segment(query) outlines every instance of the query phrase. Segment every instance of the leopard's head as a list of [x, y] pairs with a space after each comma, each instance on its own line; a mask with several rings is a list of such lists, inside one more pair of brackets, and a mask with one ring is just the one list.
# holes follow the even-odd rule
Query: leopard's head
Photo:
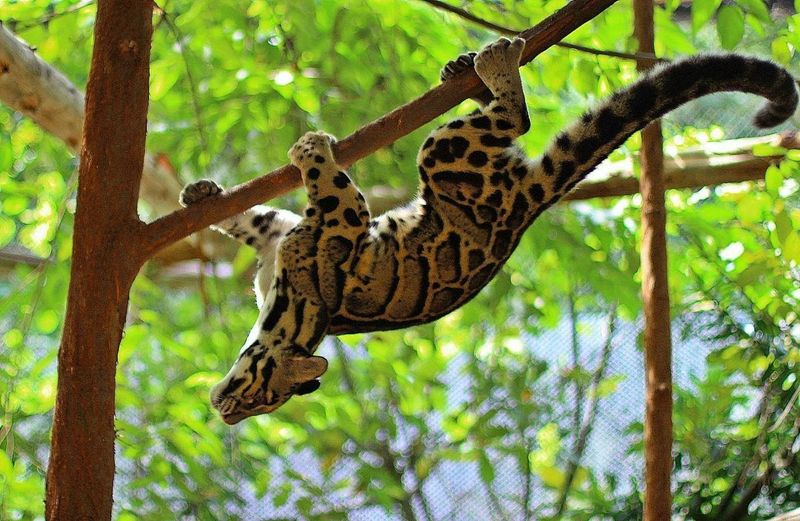
[[219, 411], [224, 422], [232, 426], [247, 417], [273, 412], [295, 395], [303, 395], [315, 391], [320, 385], [318, 378], [326, 371], [328, 363], [325, 358], [309, 354], [298, 346], [267, 347], [258, 340], [242, 350], [236, 362], [224, 379], [212, 388], [211, 395], [211, 403]]

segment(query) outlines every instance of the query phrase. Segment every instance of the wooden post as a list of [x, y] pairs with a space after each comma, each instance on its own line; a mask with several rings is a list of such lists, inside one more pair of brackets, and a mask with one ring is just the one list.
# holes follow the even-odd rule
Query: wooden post
[[[646, 383], [646, 406], [644, 427], [645, 477], [644, 521], [664, 521], [671, 518], [672, 504], [671, 489], [672, 451], [672, 389], [670, 311], [667, 276], [666, 223], [666, 211], [664, 203], [663, 154], [660, 121], [655, 121], [642, 131], [641, 169], [642, 219], [643, 242], [641, 248], [642, 276], [642, 291], [645, 323], [644, 340]], [[654, 53], [653, 0], [634, 0], [635, 35], [639, 42], [639, 52]], [[639, 70], [645, 70], [653, 64], [639, 62]]]

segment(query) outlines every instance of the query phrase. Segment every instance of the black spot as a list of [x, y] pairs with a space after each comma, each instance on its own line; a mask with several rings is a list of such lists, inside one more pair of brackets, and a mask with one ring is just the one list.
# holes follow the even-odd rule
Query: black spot
[[436, 252], [436, 257], [437, 271], [441, 280], [445, 282], [455, 282], [460, 276], [461, 271], [460, 260], [460, 235], [451, 232], [445, 241], [438, 245]]
[[488, 161], [488, 157], [486, 153], [482, 151], [474, 151], [468, 155], [467, 161], [471, 165], [477, 167], [481, 167], [485, 165]]
[[485, 256], [482, 250], [474, 249], [469, 252], [468, 257], [468, 270], [472, 271], [478, 268], [485, 260]]
[[490, 134], [483, 134], [480, 139], [481, 144], [488, 147], [500, 147], [505, 148], [510, 146], [512, 141], [510, 137], [500, 137]]
[[498, 113], [502, 113], [507, 112], [507, 110], [504, 106], [498, 105], [499, 106], [495, 106], [492, 110], [492, 112]]
[[428, 180], [428, 176], [426, 171], [422, 166], [418, 166], [418, 170], [419, 172], [420, 178], [423, 182], [427, 182]]
[[544, 155], [541, 160], [541, 165], [544, 171], [545, 175], [550, 176], [554, 175], [554, 167], [552, 159], [549, 155]]
[[463, 127], [464, 125], [464, 121], [459, 119], [455, 120], [454, 120], [447, 124], [447, 127], [451, 129], [458, 129]]
[[346, 187], [350, 184], [350, 180], [348, 176], [347, 176], [345, 172], [339, 171], [333, 180], [333, 183], [337, 188], [342, 189]]
[[470, 120], [470, 124], [475, 128], [487, 130], [491, 129], [491, 120], [486, 116], [480, 116]]
[[343, 213], [344, 218], [347, 223], [351, 226], [361, 226], [362, 223], [357, 214], [355, 210], [351, 208], [347, 208]]
[[440, 290], [435, 292], [431, 300], [430, 310], [434, 313], [439, 313], [450, 309], [464, 293], [463, 289], [457, 288], [443, 288]]
[[508, 130], [514, 127], [514, 126], [510, 121], [503, 119], [498, 119], [495, 123], [497, 129], [502, 130]]
[[511, 248], [512, 232], [509, 230], [501, 230], [496, 232], [491, 250], [493, 257], [501, 260], [507, 258]]
[[511, 171], [511, 173], [519, 179], [520, 179], [527, 174], [527, 168], [522, 165], [514, 167]]
[[233, 378], [228, 384], [222, 391], [219, 396], [227, 396], [231, 394], [235, 391], [242, 385], [246, 382], [246, 378]]
[[256, 240], [255, 237], [251, 236], [249, 236], [245, 241], [247, 245], [252, 245], [255, 241]]
[[496, 264], [488, 264], [470, 278], [467, 284], [468, 291], [473, 291], [478, 289], [484, 286], [492, 276], [496, 267]]
[[544, 191], [543, 186], [537, 183], [533, 183], [529, 189], [529, 194], [532, 200], [537, 203], [541, 203], [544, 199], [545, 192]]
[[559, 191], [570, 179], [574, 175], [576, 170], [576, 164], [572, 161], [562, 161], [559, 166], [559, 173], [554, 186], [555, 191]]
[[271, 331], [275, 326], [282, 315], [288, 308], [289, 298], [284, 295], [276, 295], [272, 308], [262, 324], [262, 329], [265, 331]]
[[571, 138], [567, 133], [563, 133], [558, 136], [556, 140], [556, 144], [558, 148], [565, 152], [569, 151], [571, 144]]
[[338, 207], [339, 203], [339, 198], [335, 196], [328, 196], [319, 200], [317, 203], [321, 210], [326, 213], [334, 210]]
[[616, 115], [610, 107], [606, 107], [597, 114], [596, 125], [599, 134], [607, 140], [612, 136], [619, 134], [623, 129], [625, 124], [625, 120], [623, 117]]
[[468, 186], [473, 188], [475, 192], [479, 192], [483, 188], [484, 182], [484, 178], [479, 174], [472, 172], [441, 171], [433, 174], [432, 177], [433, 181], [439, 184], [451, 184], [460, 187]]
[[424, 143], [422, 147], [423, 150], [428, 148], [432, 146], [434, 142], [435, 141], [433, 137], [428, 137]]
[[396, 232], [398, 228], [397, 223], [395, 220], [390, 217], [387, 218], [388, 225], [390, 230]]
[[309, 179], [314, 180], [318, 179], [320, 174], [320, 170], [315, 167], [313, 167], [308, 170], [307, 175]]
[[502, 155], [502, 156], [495, 160], [492, 165], [495, 169], [499, 170], [505, 168], [509, 161], [509, 156], [505, 155]]
[[514, 186], [507, 172], [503, 171], [504, 172], [493, 172], [490, 178], [491, 186], [499, 186], [502, 184], [508, 191]]
[[497, 207], [501, 206], [503, 199], [502, 192], [496, 189], [487, 199], [488, 203]]
[[457, 158], [462, 158], [469, 147], [469, 141], [463, 137], [458, 136], [451, 138], [451, 144], [452, 154]]
[[629, 91], [628, 108], [631, 117], [635, 119], [643, 119], [651, 109], [655, 106], [658, 93], [657, 89], [653, 83], [644, 79], [639, 83], [634, 85]]
[[253, 227], [260, 227], [263, 222], [265, 218], [265, 216], [261, 214], [256, 216], [252, 219], [252, 223]]
[[521, 193], [517, 193], [509, 215], [506, 221], [507, 227], [514, 229], [519, 228], [525, 221], [527, 213], [529, 209], [529, 205], [525, 197]]
[[323, 156], [319, 155], [315, 155], [315, 159], [314, 157], [316, 163], [323, 163], [325, 162], [325, 158]]
[[273, 372], [277, 365], [273, 357], [269, 357], [261, 371], [262, 375], [262, 387], [266, 388], [270, 381], [272, 376]]
[[433, 157], [429, 155], [430, 156], [425, 157], [423, 161], [424, 166], [430, 168], [434, 166], [435, 166], [436, 161]]
[[[434, 160], [446, 163], [451, 163], [455, 161], [455, 157], [451, 151], [451, 141], [448, 137], [437, 141], [434, 147], [434, 150], [429, 153], [429, 157], [433, 158]], [[425, 162], [423, 163], [427, 166], [432, 166]]]
[[576, 145], [574, 151], [574, 155], [579, 163], [586, 163], [600, 146], [601, 142], [600, 138], [596, 136], [590, 136], [579, 141]]
[[585, 112], [580, 118], [582, 123], [585, 124], [589, 124], [592, 120], [594, 115], [590, 112]]
[[306, 299], [299, 299], [296, 303], [294, 307], [294, 313], [295, 329], [291, 339], [294, 342], [302, 329], [300, 326], [304, 323], [304, 312], [306, 303]]
[[339, 220], [337, 219], [331, 219], [325, 223], [327, 227], [335, 227], [339, 225]]
[[476, 209], [478, 217], [480, 218], [485, 222], [492, 222], [496, 221], [497, 217], [497, 213], [496, 209], [490, 206], [484, 205], [478, 205]]
[[308, 217], [313, 217], [316, 213], [316, 209], [314, 208], [307, 208], [305, 211], [305, 216]]

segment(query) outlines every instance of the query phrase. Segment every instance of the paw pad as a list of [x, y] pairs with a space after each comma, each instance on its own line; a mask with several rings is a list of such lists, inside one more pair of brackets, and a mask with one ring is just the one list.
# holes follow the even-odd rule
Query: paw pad
[[204, 179], [188, 185], [181, 192], [179, 200], [182, 206], [189, 206], [207, 198], [219, 195], [224, 190], [215, 181]]

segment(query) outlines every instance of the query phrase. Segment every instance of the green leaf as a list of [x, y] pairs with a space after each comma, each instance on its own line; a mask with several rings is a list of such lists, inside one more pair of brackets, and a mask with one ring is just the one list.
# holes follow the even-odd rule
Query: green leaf
[[494, 482], [495, 474], [494, 468], [491, 462], [485, 452], [481, 452], [479, 459], [479, 470], [481, 478], [486, 485], [490, 485]]
[[10, 140], [4, 138], [0, 143], [0, 172], [10, 172], [13, 164], [13, 153], [12, 144]]
[[760, 21], [767, 24], [771, 23], [771, 18], [766, 4], [761, 0], [737, 0], [736, 3], [744, 9], [747, 13], [752, 15]]
[[776, 167], [770, 164], [765, 173], [765, 185], [767, 192], [774, 197], [776, 197], [783, 182], [783, 173]]
[[790, 44], [786, 38], [781, 36], [773, 40], [771, 44], [771, 53], [773, 58], [781, 64], [786, 65], [790, 62], [794, 52], [794, 48]]
[[744, 15], [739, 7], [728, 5], [723, 5], [720, 9], [717, 16], [717, 31], [722, 47], [729, 50], [734, 49], [741, 40], [744, 34]]
[[13, 239], [16, 232], [16, 226], [13, 220], [2, 215], [0, 215], [0, 248], [4, 247]]
[[711, 19], [721, 4], [721, 0], [694, 0], [691, 5], [692, 25], [693, 32], [696, 32]]

